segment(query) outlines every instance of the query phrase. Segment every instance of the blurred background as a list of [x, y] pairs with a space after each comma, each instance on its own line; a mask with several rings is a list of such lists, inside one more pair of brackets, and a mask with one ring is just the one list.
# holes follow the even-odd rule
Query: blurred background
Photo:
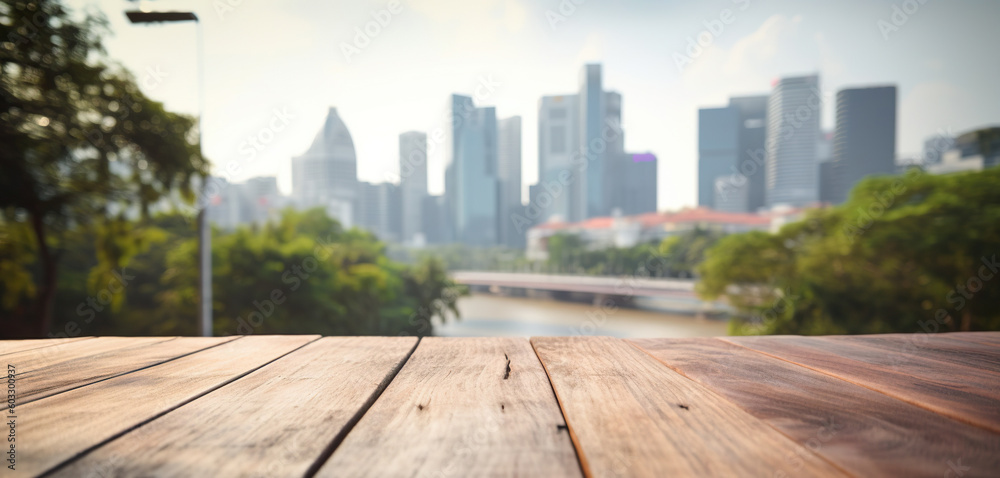
[[849, 0], [832, 4], [775, 0], [651, 1], [547, 0], [244, 1], [0, 0], [0, 338], [138, 335], [324, 334], [329, 335], [608, 335], [622, 337], [674, 337], [737, 334], [852, 334], [1000, 329], [1000, 120], [999, 3], [985, 0]]

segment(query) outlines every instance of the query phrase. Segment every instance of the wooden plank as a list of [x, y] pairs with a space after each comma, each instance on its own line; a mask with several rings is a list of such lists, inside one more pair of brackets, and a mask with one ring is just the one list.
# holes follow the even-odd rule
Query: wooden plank
[[144, 346], [173, 339], [173, 337], [143, 337], [139, 338], [119, 337], [96, 337], [90, 340], [67, 342], [61, 344], [14, 353], [4, 357], [5, 362], [16, 364], [19, 376], [40, 369], [89, 356], [101, 354], [118, 349], [135, 345]]
[[1000, 332], [985, 331], [983, 332], [955, 332], [940, 334], [939, 335], [959, 340], [994, 346], [1000, 346]]
[[17, 462], [16, 476], [33, 476], [49, 470], [129, 430], [189, 401], [199, 397], [313, 340], [316, 336], [253, 336], [239, 339], [176, 360], [49, 397], [18, 407]]
[[40, 339], [10, 340], [6, 340], [0, 341], [0, 356], [30, 350], [84, 340], [90, 339], [93, 337], [78, 337], [74, 338]]
[[914, 356], [902, 356], [851, 342], [816, 337], [772, 336], [768, 337], [731, 337], [722, 339], [835, 376], [967, 423], [1000, 433], [1000, 377], [986, 370], [945, 363]]
[[604, 337], [536, 338], [532, 343], [547, 372], [562, 408], [575, 444], [589, 476], [840, 476], [840, 470], [710, 390], [670, 369], [626, 341]]
[[236, 339], [232, 337], [223, 337], [158, 338], [154, 340], [131, 338], [118, 345], [131, 345], [113, 348], [104, 352], [76, 357], [35, 368], [23, 373], [18, 374], [19, 383], [18, 396], [22, 405], [72, 389], [168, 361], [192, 353]]
[[[209, 474], [216, 476], [304, 476], [332, 441], [368, 406], [387, 384], [417, 343], [417, 338], [337, 337], [316, 341], [218, 390], [184, 406], [97, 449], [57, 472], [55, 476], [78, 476], [129, 477], [134, 476], [185, 477]], [[219, 453], [225, 449], [225, 460]]]
[[529, 476], [550, 477], [581, 476], [581, 471], [556, 401], [543, 369], [526, 338], [424, 338], [402, 370], [319, 471], [317, 476], [455, 476]]
[[946, 476], [951, 464], [968, 467], [963, 477], [992, 477], [1000, 467], [1000, 436], [984, 429], [963, 424], [930, 411], [833, 377], [729, 343], [714, 339], [639, 339], [631, 341], [671, 368], [715, 391], [800, 444], [812, 450], [852, 474], [859, 476]]
[[982, 369], [1000, 375], [1000, 347], [977, 342], [963, 341], [944, 334], [933, 335], [923, 334], [884, 334], [882, 335], [845, 336], [831, 336], [826, 338], [833, 340], [851, 342], [856, 344], [874, 348], [903, 357], [917, 357], [942, 362], [941, 367], [946, 368], [949, 364]]

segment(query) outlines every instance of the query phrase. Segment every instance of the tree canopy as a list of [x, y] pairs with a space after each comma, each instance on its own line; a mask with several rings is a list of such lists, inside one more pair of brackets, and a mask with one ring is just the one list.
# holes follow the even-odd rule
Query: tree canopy
[[932, 176], [915, 170], [900, 176], [871, 177], [854, 188], [847, 202], [837, 207], [811, 211], [803, 220], [786, 225], [776, 234], [757, 232], [727, 236], [709, 250], [702, 266], [699, 290], [706, 299], [724, 297], [743, 314], [730, 327], [735, 334], [848, 334], [902, 332], [926, 332], [1000, 329], [1000, 262], [1000, 168], [979, 172]]
[[[105, 54], [101, 38], [106, 34], [106, 19], [89, 14], [77, 20], [60, 2], [52, 0], [0, 3], [0, 145], [0, 208], [4, 235], [0, 239], [0, 269], [9, 272], [3, 279], [5, 302], [22, 304], [8, 326], [24, 335], [45, 335], [50, 322], [67, 231], [87, 228], [94, 233], [100, 272], [118, 267], [140, 248], [144, 239], [123, 225], [130, 215], [146, 214], [150, 205], [170, 196], [192, 200], [192, 179], [207, 173], [207, 164], [200, 154], [194, 118], [169, 112], [141, 92], [133, 75], [110, 62]], [[25, 276], [38, 278], [26, 286]], [[26, 266], [37, 258], [35, 271]], [[31, 297], [30, 305], [19, 301]]]
[[[212, 231], [214, 335], [318, 333], [328, 335], [431, 335], [433, 323], [458, 317], [456, 302], [467, 291], [449, 280], [441, 263], [428, 259], [409, 266], [389, 260], [384, 254], [385, 246], [367, 231], [345, 230], [321, 209], [303, 211], [286, 210], [278, 219], [262, 225], [241, 227], [233, 231]], [[197, 335], [198, 276], [196, 223], [181, 214], [158, 214], [146, 221], [134, 232], [146, 238], [146, 244], [123, 266], [99, 275], [86, 273], [99, 264], [91, 249], [96, 233], [83, 227], [71, 230], [64, 245], [65, 273], [61, 275], [55, 302], [54, 336], [100, 335]]]

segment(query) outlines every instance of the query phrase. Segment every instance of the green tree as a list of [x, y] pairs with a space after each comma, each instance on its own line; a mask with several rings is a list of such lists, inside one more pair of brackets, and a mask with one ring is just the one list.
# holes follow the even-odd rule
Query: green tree
[[659, 246], [659, 251], [665, 271], [664, 275], [680, 277], [692, 277], [698, 265], [704, 260], [705, 252], [725, 235], [721, 232], [698, 228], [664, 239]]
[[[356, 229], [345, 230], [320, 208], [307, 211], [286, 210], [278, 220], [261, 226], [241, 227], [231, 232], [213, 231], [213, 302], [215, 331], [216, 335], [312, 333], [331, 335], [430, 335], [432, 319], [447, 320], [447, 310], [458, 316], [456, 302], [466, 291], [449, 280], [440, 262], [426, 259], [413, 267], [390, 261], [385, 254], [385, 245], [370, 233]], [[186, 317], [195, 317], [197, 239], [192, 235], [175, 246], [167, 255], [163, 284], [168, 293], [163, 296], [162, 307]]]
[[[147, 213], [149, 205], [178, 192], [186, 200], [192, 200], [192, 178], [207, 171], [206, 163], [199, 153], [194, 119], [165, 111], [161, 104], [144, 97], [131, 73], [110, 64], [101, 42], [107, 26], [104, 18], [88, 15], [77, 21], [59, 1], [51, 0], [0, 3], [0, 145], [0, 206], [5, 234], [19, 237], [27, 225], [35, 240], [21, 252], [38, 259], [36, 269], [26, 269], [22, 258], [7, 255], [11, 245], [1, 245], [0, 269], [13, 272], [4, 282], [6, 298], [32, 302], [11, 308], [22, 313], [12, 318], [5, 334], [44, 336], [49, 330], [59, 278], [59, 264], [68, 232], [80, 227], [91, 228], [103, 271], [119, 267], [141, 248], [143, 239], [125, 225], [128, 213]], [[32, 286], [25, 285], [25, 275], [32, 276]]]
[[1000, 249], [1000, 169], [992, 168], [981, 172], [936, 176], [913, 171], [902, 176], [873, 177], [860, 182], [846, 203], [834, 208], [814, 211], [801, 221], [787, 225], [776, 234], [754, 233], [729, 236], [708, 251], [698, 290], [708, 299], [724, 297], [743, 313], [732, 325], [732, 333], [840, 334], [1000, 329], [1000, 275], [996, 259]]

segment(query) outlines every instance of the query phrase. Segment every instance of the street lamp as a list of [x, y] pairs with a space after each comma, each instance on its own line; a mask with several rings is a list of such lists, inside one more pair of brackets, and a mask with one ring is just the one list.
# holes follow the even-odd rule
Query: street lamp
[[[197, 216], [199, 244], [199, 277], [200, 327], [202, 336], [212, 336], [212, 321], [211, 230], [207, 222], [207, 216], [206, 212], [208, 203], [204, 200], [207, 183], [203, 186], [202, 203]], [[199, 114], [198, 126], [199, 130], [199, 148], [201, 153], [204, 100], [204, 76], [203, 53], [201, 23], [196, 15], [192, 12], [166, 11], [162, 12], [148, 11], [128, 11], [124, 13], [132, 24], [167, 23], [192, 21], [196, 23], [197, 43]]]

